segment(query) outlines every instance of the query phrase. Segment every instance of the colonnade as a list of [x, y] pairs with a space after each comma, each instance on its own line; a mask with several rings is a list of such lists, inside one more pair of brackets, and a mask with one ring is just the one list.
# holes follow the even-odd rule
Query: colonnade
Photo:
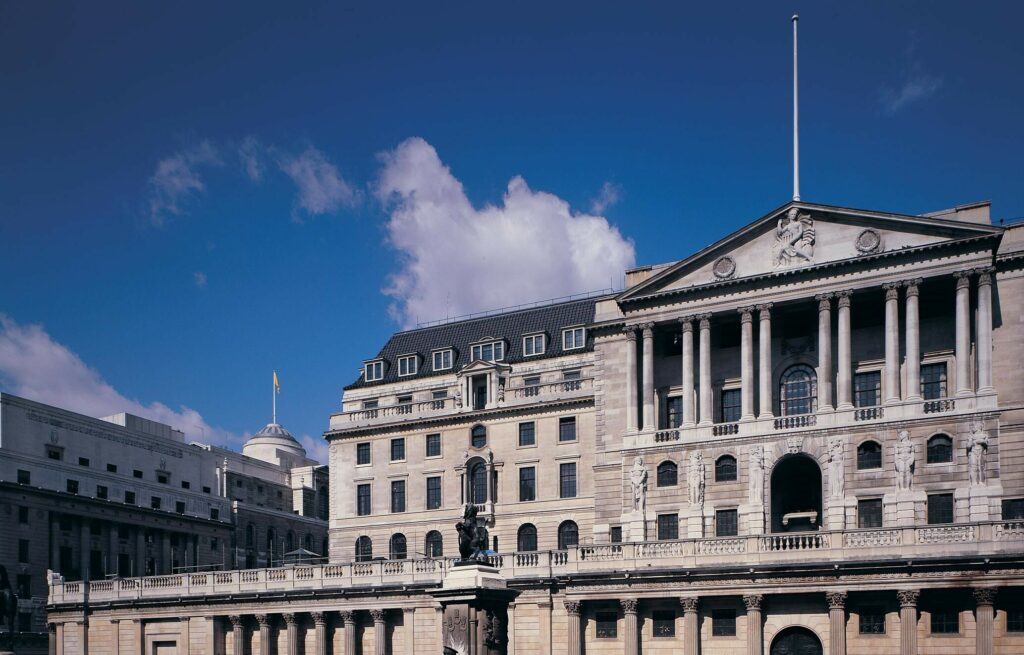
[[[286, 646], [281, 655], [326, 655], [332, 651], [329, 646], [331, 628], [343, 630], [344, 653], [359, 653], [357, 613], [351, 610], [313, 611], [305, 613], [257, 614], [250, 616], [235, 614], [227, 616], [232, 635], [232, 648], [227, 650], [227, 655], [248, 655], [255, 652], [251, 647], [253, 633], [259, 634], [260, 654], [277, 653], [277, 649], [269, 649], [264, 645], [277, 642], [276, 633], [284, 631]], [[385, 655], [393, 652], [388, 643], [388, 610], [371, 608], [368, 612], [373, 631], [374, 655]], [[415, 608], [407, 607], [402, 609], [406, 629], [404, 634], [405, 654], [415, 654], [415, 631], [414, 618]], [[314, 645], [311, 652], [304, 647], [305, 640], [300, 638], [310, 620], [314, 627]]]

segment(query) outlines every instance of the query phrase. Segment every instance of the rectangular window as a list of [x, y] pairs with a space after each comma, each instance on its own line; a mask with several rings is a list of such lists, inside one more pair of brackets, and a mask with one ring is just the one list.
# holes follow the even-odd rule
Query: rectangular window
[[427, 434], [425, 440], [425, 457], [440, 457], [442, 453], [441, 444], [441, 433], [435, 433], [433, 434]]
[[169, 475], [165, 473], [159, 473], [159, 471], [156, 475], [156, 479], [158, 483], [163, 484], [169, 484]]
[[133, 470], [133, 477], [138, 479], [142, 479], [143, 477], [143, 472], [140, 470]]
[[528, 335], [523, 338], [523, 352], [524, 356], [531, 356], [544, 354], [545, 350], [545, 334], [536, 334], [534, 335]]
[[183, 514], [186, 512], [186, 503], [182, 501], [176, 501], [175, 505], [175, 509], [176, 513]]
[[612, 526], [610, 529], [610, 542], [614, 544], [622, 543], [622, 526]]
[[371, 446], [369, 442], [357, 443], [357, 458], [356, 465], [367, 465], [371, 463]]
[[577, 496], [577, 486], [576, 463], [561, 463], [559, 469], [560, 491], [560, 498], [572, 498]]
[[728, 609], [712, 610], [712, 636], [736, 636], [736, 615], [735, 610]]
[[518, 443], [520, 447], [531, 446], [535, 445], [535, 423], [531, 421], [519, 423], [518, 430]]
[[673, 610], [654, 610], [652, 614], [653, 624], [653, 637], [674, 637], [676, 633], [675, 627], [676, 615]]
[[357, 515], [362, 516], [370, 515], [371, 511], [371, 486], [368, 484], [359, 484], [357, 487]]
[[883, 522], [882, 505], [882, 500], [878, 498], [873, 499], [864, 499], [858, 500], [858, 528], [877, 528], [882, 527]]
[[[379, 405], [379, 401], [376, 399], [371, 400], [367, 400], [363, 401], [362, 406], [362, 410], [373, 410], [377, 409]], [[375, 413], [372, 417], [376, 417]]]
[[412, 413], [412, 403], [413, 399], [412, 395], [401, 395], [397, 397], [397, 409], [398, 413], [403, 414]]
[[17, 474], [17, 480], [19, 484], [31, 484], [31, 476], [30, 471], [18, 469]]
[[716, 536], [721, 537], [736, 536], [738, 533], [738, 514], [736, 509], [716, 510]]
[[678, 514], [661, 514], [657, 516], [657, 540], [678, 540]]
[[472, 358], [475, 362], [476, 360], [493, 362], [500, 361], [504, 359], [504, 341], [495, 341], [493, 342], [473, 345], [471, 349]]
[[680, 427], [682, 423], [682, 397], [677, 396], [667, 398], [666, 408], [667, 412], [667, 429], [675, 429]]
[[161, 498], [157, 496], [151, 496], [151, 509], [160, 509], [162, 504]]
[[393, 480], [391, 483], [391, 513], [401, 513], [406, 511], [406, 485], [404, 480]]
[[16, 593], [21, 598], [27, 599], [32, 595], [31, 590], [31, 576], [27, 574], [18, 574], [16, 578]]
[[89, 467], [90, 463], [90, 459], [83, 457], [79, 457], [78, 459], [78, 463], [80, 466]]
[[219, 520], [219, 508], [214, 507], [210, 507], [210, 519], [213, 520]]
[[18, 508], [18, 520], [19, 524], [25, 525], [29, 523], [29, 508], [23, 506]]
[[418, 368], [418, 355], [407, 355], [399, 358], [398, 362], [399, 366], [399, 376], [405, 376], [416, 375]]
[[107, 465], [106, 463], [106, 470], [107, 472], [116, 473], [117, 471], [117, 465], [108, 463]]
[[859, 610], [859, 634], [876, 635], [885, 634], [885, 613], [880, 607], [864, 607]]
[[47, 446], [46, 451], [47, 457], [50, 459], [59, 461], [63, 459], [63, 449], [51, 446]]
[[953, 522], [953, 493], [942, 493], [940, 494], [929, 494], [927, 497], [927, 520], [928, 524], [945, 524]]
[[946, 363], [925, 364], [920, 367], [921, 387], [921, 394], [924, 400], [942, 399], [947, 397], [947, 376]]
[[383, 361], [378, 360], [373, 362], [367, 362], [364, 366], [364, 378], [366, 382], [378, 381], [383, 379], [383, 373], [384, 365]]
[[390, 447], [391, 460], [392, 462], [405, 460], [405, 438], [396, 438], [391, 440]]
[[100, 499], [108, 499], [108, 488], [103, 485], [97, 485], [96, 490], [96, 497]]
[[428, 477], [426, 480], [426, 509], [430, 510], [439, 509], [442, 503], [442, 496], [441, 477]]
[[189, 481], [182, 480], [181, 483], [181, 487], [184, 489], [190, 489], [190, 485], [191, 486]]
[[77, 494], [79, 491], [79, 485], [78, 481], [69, 479], [66, 483], [66, 489], [68, 493]]
[[523, 467], [519, 469], [519, 500], [522, 502], [532, 501], [536, 500], [536, 473], [534, 467]]
[[452, 368], [453, 364], [453, 351], [450, 349], [446, 349], [432, 352], [432, 369], [435, 371], [448, 370]]
[[202, 492], [206, 494], [210, 494], [211, 492], [211, 487], [207, 486], [203, 486], [202, 488]]
[[1004, 499], [1002, 502], [1002, 518], [1004, 521], [1015, 520], [1024, 520], [1024, 498], [1016, 498], [1012, 499]]
[[726, 389], [721, 391], [721, 422], [725, 423], [738, 422], [741, 416], [741, 389]]
[[28, 540], [24, 539], [18, 539], [18, 563], [29, 563], [29, 549], [30, 545]]
[[618, 616], [617, 612], [597, 612], [595, 616], [596, 630], [596, 637], [612, 639], [617, 638], [617, 624]]
[[1006, 628], [1007, 632], [1012, 632], [1017, 633], [1024, 632], [1024, 606], [1018, 605], [1009, 607], [1006, 610], [1007, 615]]
[[930, 630], [932, 634], [957, 634], [960, 632], [959, 625], [959, 612], [953, 609], [943, 608], [936, 608], [931, 611]]
[[559, 420], [559, 442], [575, 441], [577, 439], [576, 424], [576, 417], [561, 417]]
[[583, 348], [585, 345], [585, 328], [581, 327], [567, 329], [562, 331], [563, 350], [570, 350]]
[[136, 504], [136, 496], [135, 492], [131, 491], [125, 491], [124, 496], [124, 503], [133, 505]]
[[870, 371], [854, 374], [854, 405], [857, 407], [874, 407], [881, 404], [881, 371]]
[[217, 552], [219, 549], [219, 539], [215, 537], [211, 537], [210, 542], [210, 550], [213, 552]]
[[538, 395], [540, 388], [540, 376], [530, 376], [524, 378], [524, 396], [531, 397]]

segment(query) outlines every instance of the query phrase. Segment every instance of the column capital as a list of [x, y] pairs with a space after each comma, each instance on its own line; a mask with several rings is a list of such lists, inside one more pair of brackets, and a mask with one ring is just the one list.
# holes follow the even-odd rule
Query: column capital
[[653, 338], [653, 334], [654, 322], [645, 322], [638, 326], [642, 331], [642, 335], [644, 339], [648, 339]]
[[295, 626], [297, 622], [296, 614], [292, 613], [285, 613], [281, 615], [288, 626], [290, 628]]
[[740, 314], [742, 323], [748, 323], [752, 321], [754, 306], [745, 306], [737, 309], [737, 312]]
[[625, 614], [636, 614], [638, 607], [638, 599], [632, 598], [625, 599], [620, 599], [619, 603]]
[[355, 617], [353, 612], [349, 610], [344, 610], [339, 612], [339, 616], [344, 626], [347, 627], [354, 625], [354, 621]]
[[678, 319], [684, 333], [693, 331], [693, 322], [695, 318], [694, 316], [683, 316]]
[[255, 618], [257, 622], [261, 628], [269, 627], [270, 623], [270, 616], [266, 614], [256, 614]]
[[310, 615], [315, 625], [322, 626], [326, 624], [326, 617], [324, 612], [315, 611], [310, 613]]
[[579, 616], [580, 612], [581, 605], [580, 601], [574, 600], [564, 600], [563, 605], [567, 613], [571, 615]]
[[906, 289], [906, 294], [909, 296], [915, 295], [913, 296], [919, 295], [919, 287], [923, 282], [923, 278], [914, 278], [903, 281], [903, 285]]
[[998, 589], [989, 587], [987, 588], [976, 588], [972, 590], [973, 595], [977, 605], [981, 606], [986, 605], [990, 606], [994, 604]]
[[831, 610], [835, 609], [844, 610], [847, 598], [847, 594], [844, 590], [840, 592], [826, 592], [826, 599], [829, 609]]
[[695, 317], [699, 322], [699, 328], [702, 330], [710, 330], [710, 320], [713, 314], [707, 313], [695, 315]]
[[695, 613], [698, 611], [699, 599], [698, 597], [681, 597], [679, 601], [684, 610], [685, 613]]
[[835, 295], [832, 293], [824, 293], [822, 294], [816, 294], [814, 297], [818, 304], [819, 312], [825, 311], [829, 311], [831, 308], [831, 300]]
[[956, 289], [969, 288], [970, 280], [971, 277], [974, 272], [973, 270], [963, 270], [954, 272], [953, 275], [956, 280]]
[[851, 303], [852, 290], [844, 290], [836, 293], [838, 308], [849, 308]]
[[979, 286], [984, 285], [990, 285], [992, 282], [992, 275], [995, 271], [995, 267], [984, 267], [976, 269], [974, 272], [978, 274], [978, 282]]
[[747, 610], [749, 611], [754, 610], [760, 611], [764, 600], [764, 595], [752, 594], [752, 595], [743, 595], [743, 601]]
[[761, 320], [766, 320], [770, 318], [771, 313], [774, 303], [763, 303], [755, 306], [758, 312]]
[[920, 591], [916, 590], [900, 590], [896, 592], [901, 609], [903, 607], [911, 607], [916, 608], [920, 594]]
[[371, 609], [369, 611], [372, 621], [376, 624], [384, 624], [386, 616], [386, 611], [382, 609]]
[[898, 290], [902, 284], [899, 282], [888, 282], [881, 285], [885, 292], [885, 298], [888, 302], [888, 300], [898, 300]]
[[632, 325], [626, 325], [622, 327], [622, 331], [628, 341], [635, 342], [637, 338], [636, 326]]

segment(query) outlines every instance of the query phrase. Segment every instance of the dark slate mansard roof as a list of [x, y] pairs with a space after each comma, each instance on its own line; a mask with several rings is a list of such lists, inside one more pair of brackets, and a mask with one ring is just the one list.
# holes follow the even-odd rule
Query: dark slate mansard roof
[[[565, 328], [588, 325], [593, 322], [596, 303], [607, 296], [602, 296], [454, 322], [396, 333], [388, 341], [377, 356], [365, 361], [385, 360], [385, 371], [382, 380], [365, 383], [362, 371], [356, 381], [345, 387], [346, 390], [369, 387], [401, 381], [409, 381], [457, 372], [471, 362], [471, 345], [484, 341], [488, 336], [506, 341], [503, 363], [513, 364], [527, 360], [532, 361], [561, 356], [568, 353], [585, 352], [593, 349], [593, 340], [588, 331], [584, 348], [563, 352], [561, 332]], [[546, 333], [546, 349], [543, 355], [523, 357], [522, 336], [539, 332]], [[454, 348], [452, 369], [432, 371], [432, 350]], [[417, 374], [398, 377], [398, 358], [410, 354], [416, 354], [420, 356]]]

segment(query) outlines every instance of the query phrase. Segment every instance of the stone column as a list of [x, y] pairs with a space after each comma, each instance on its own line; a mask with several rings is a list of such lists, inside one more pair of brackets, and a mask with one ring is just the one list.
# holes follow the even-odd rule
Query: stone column
[[299, 655], [298, 627], [295, 613], [286, 613], [282, 615], [286, 625], [287, 635], [286, 633], [287, 655]]
[[119, 533], [120, 529], [118, 525], [112, 522], [108, 522], [106, 526], [108, 539], [108, 552], [106, 560], [104, 573], [118, 573], [117, 569], [119, 548]]
[[900, 402], [899, 341], [899, 325], [898, 294], [899, 283], [887, 283], [882, 286], [885, 290], [885, 335], [884, 339], [885, 349], [884, 384], [884, 395], [886, 404]]
[[233, 655], [245, 655], [244, 638], [244, 627], [241, 615], [229, 615], [229, 619], [232, 629]]
[[327, 655], [327, 630], [326, 617], [324, 612], [311, 612], [311, 617], [314, 623], [315, 637], [315, 655]]
[[710, 322], [711, 314], [703, 314], [698, 316], [699, 322], [699, 365], [700, 369], [699, 396], [699, 425], [711, 425], [713, 421], [713, 406], [711, 382], [711, 365]]
[[916, 590], [902, 590], [897, 592], [900, 608], [900, 655], [917, 655], [917, 605], [920, 593]]
[[84, 519], [79, 519], [80, 563], [80, 575], [82, 580], [87, 580], [91, 579], [90, 572], [90, 536], [88, 520]]
[[[111, 632], [110, 636], [111, 640], [110, 645], [110, 655], [120, 655], [121, 651], [120, 640], [120, 626], [119, 628], [120, 619], [111, 619], [110, 624]], [[188, 619], [184, 619], [187, 625]]]
[[771, 313], [772, 303], [757, 305], [759, 316], [759, 369], [758, 373], [759, 391], [759, 419], [769, 419], [773, 417], [772, 389], [773, 387], [771, 338]]
[[829, 411], [833, 410], [832, 399], [833, 378], [832, 367], [831, 312], [831, 299], [834, 295], [829, 293], [816, 295], [815, 298], [818, 302], [818, 341], [817, 345], [819, 365], [817, 375], [818, 411]]
[[406, 655], [416, 655], [415, 640], [415, 607], [407, 607], [403, 609], [403, 628], [405, 648]]
[[755, 418], [754, 411], [754, 378], [752, 331], [753, 307], [744, 307], [737, 310], [741, 316], [741, 420], [751, 420]]
[[763, 655], [763, 634], [762, 609], [763, 595], [747, 595], [742, 598], [746, 606], [747, 616], [747, 655]]
[[654, 413], [654, 381], [653, 358], [653, 323], [647, 323], [641, 326], [642, 330], [643, 376], [642, 394], [643, 398], [643, 431], [653, 431], [657, 428]]
[[146, 655], [145, 632], [145, 625], [141, 619], [132, 619], [132, 628], [134, 635], [134, 650], [139, 655]]
[[638, 607], [638, 600], [633, 598], [620, 600], [620, 605], [624, 613], [625, 625], [625, 640], [624, 655], [639, 655], [639, 640], [637, 611]]
[[628, 432], [636, 432], [638, 423], [637, 400], [637, 392], [636, 387], [637, 375], [636, 342], [637, 337], [635, 327], [628, 326], [623, 329], [626, 339], [626, 427]]
[[170, 542], [170, 534], [166, 531], [160, 531], [161, 547], [161, 553], [159, 574], [168, 574], [172, 573], [171, 551]]
[[684, 611], [684, 620], [683, 635], [684, 639], [683, 648], [683, 655], [699, 655], [700, 643], [699, 627], [698, 606], [699, 600], [695, 597], [684, 597], [679, 599]]
[[973, 594], [977, 605], [976, 610], [976, 647], [975, 654], [980, 655], [994, 655], [993, 623], [994, 619], [994, 602], [997, 592], [997, 588], [975, 588]]
[[581, 602], [572, 600], [564, 600], [564, 607], [567, 613], [567, 655], [581, 655], [582, 651], [581, 646], [581, 625], [580, 616]]
[[914, 401], [921, 401], [920, 360], [919, 288], [922, 279], [914, 279], [906, 282], [905, 312], [906, 330], [906, 343], [905, 347], [906, 361], [907, 400]]
[[846, 655], [846, 614], [845, 607], [847, 595], [845, 592], [827, 592], [826, 599], [829, 609], [830, 655]]
[[837, 294], [838, 345], [837, 384], [837, 408], [843, 410], [853, 408], [852, 369], [852, 338], [850, 318], [851, 291], [842, 291]]
[[682, 330], [682, 353], [681, 357], [682, 365], [682, 427], [690, 427], [695, 425], [694, 400], [693, 317], [685, 317], [680, 319]]
[[270, 616], [265, 614], [257, 614], [255, 617], [259, 626], [260, 655], [270, 655], [273, 651], [271, 645], [271, 633]]
[[956, 393], [957, 397], [969, 396], [973, 387], [971, 383], [970, 355], [971, 334], [970, 325], [970, 271], [961, 271], [954, 274], [956, 281], [955, 312], [955, 327]]
[[48, 655], [57, 655], [57, 624], [50, 622], [47, 623], [48, 635]]
[[387, 633], [386, 614], [385, 610], [379, 609], [371, 609], [370, 613], [374, 626], [374, 633], [375, 655], [387, 655]]
[[992, 366], [992, 336], [993, 322], [992, 299], [992, 275], [994, 269], [988, 268], [979, 270], [978, 283], [977, 340], [978, 364], [978, 394], [994, 393]]
[[345, 655], [353, 654], [354, 655], [357, 653], [356, 626], [354, 613], [351, 611], [340, 611], [339, 616], [343, 625], [345, 649], [344, 651]]
[[136, 537], [135, 560], [132, 573], [135, 576], [142, 576], [146, 575], [146, 545], [145, 532], [142, 527], [135, 527], [135, 533]]
[[59, 513], [51, 511], [49, 514], [50, 524], [50, 568], [54, 571], [67, 576], [68, 572], [60, 570], [61, 566], [60, 559], [60, 517]]

